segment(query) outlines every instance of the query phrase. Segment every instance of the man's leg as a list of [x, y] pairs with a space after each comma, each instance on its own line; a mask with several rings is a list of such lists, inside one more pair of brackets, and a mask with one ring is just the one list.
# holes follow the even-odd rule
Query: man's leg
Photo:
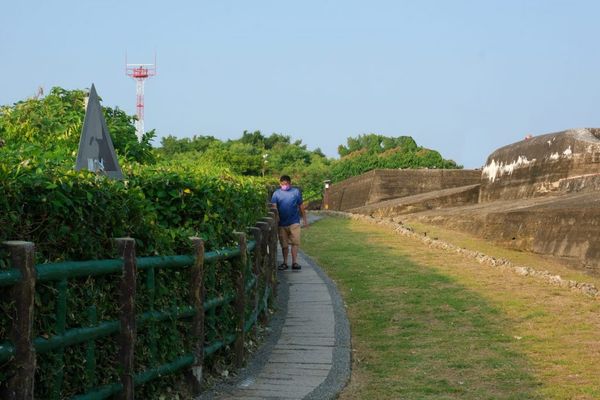
[[301, 229], [299, 224], [294, 224], [290, 230], [290, 242], [292, 249], [292, 268], [297, 270], [301, 268], [297, 262], [298, 260], [298, 254], [300, 242], [300, 233]]
[[279, 266], [279, 270], [285, 270], [287, 267], [287, 262], [289, 251], [289, 236], [288, 238], [289, 233], [287, 227], [279, 227], [278, 231], [280, 244], [281, 246], [283, 259], [283, 263]]
[[297, 259], [299, 246], [297, 245], [292, 245], [291, 247], [292, 263], [295, 264], [297, 263]]
[[[288, 255], [289, 251], [289, 248], [286, 244], [285, 248], [283, 245], [282, 247], [283, 263], [286, 264], [287, 264]], [[292, 259], [295, 260], [294, 255], [294, 246], [292, 246]]]

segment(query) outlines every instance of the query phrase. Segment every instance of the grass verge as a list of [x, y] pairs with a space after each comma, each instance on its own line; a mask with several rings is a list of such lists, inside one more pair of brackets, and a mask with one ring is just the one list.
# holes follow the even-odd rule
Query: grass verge
[[600, 343], [597, 333], [600, 326], [599, 303], [579, 294], [560, 289], [497, 269], [488, 268], [458, 255], [428, 248], [422, 242], [394, 234], [391, 230], [363, 222], [337, 218], [326, 218], [313, 226], [303, 237], [303, 249], [316, 260], [336, 282], [348, 307], [353, 346], [353, 368], [351, 382], [341, 395], [342, 399], [573, 399], [600, 398], [600, 385], [597, 380]]

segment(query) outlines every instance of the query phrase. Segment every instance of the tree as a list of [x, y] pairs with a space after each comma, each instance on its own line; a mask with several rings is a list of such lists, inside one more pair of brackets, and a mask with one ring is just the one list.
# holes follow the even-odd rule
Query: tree
[[161, 139], [161, 147], [159, 150], [162, 154], [169, 155], [173, 155], [179, 153], [189, 152], [193, 151], [198, 152], [203, 152], [207, 150], [212, 143], [219, 141], [219, 140], [212, 136], [195, 135], [191, 138], [176, 138], [175, 136], [169, 135]]
[[389, 137], [376, 134], [364, 134], [356, 137], [348, 137], [346, 146], [342, 145], [338, 146], [338, 154], [342, 157], [354, 152], [361, 151], [365, 151], [373, 153], [380, 153], [394, 148], [401, 147], [408, 151], [416, 151], [418, 147], [413, 138], [409, 136]]
[[244, 130], [242, 137], [238, 141], [242, 143], [250, 145], [257, 148], [265, 148], [265, 142], [266, 138], [261, 134], [260, 130], [255, 131], [251, 132]]
[[444, 159], [439, 152], [418, 146], [412, 137], [408, 136], [390, 137], [374, 134], [368, 134], [347, 138], [347, 146], [341, 145], [337, 148], [341, 158], [333, 162], [331, 168], [331, 177], [334, 182], [342, 180], [379, 168], [463, 168], [453, 161]]
[[[69, 162], [73, 161], [78, 147], [85, 111], [85, 99], [88, 91], [80, 90], [68, 90], [55, 86], [46, 97], [40, 98], [32, 98], [18, 102], [11, 106], [0, 106], [0, 132], [8, 150], [21, 151], [25, 148], [37, 148], [48, 156], [54, 156]], [[129, 115], [117, 108], [103, 107], [103, 111], [117, 154], [128, 160], [145, 163], [154, 161], [150, 143], [155, 135], [154, 130], [147, 132], [139, 143], [134, 128], [135, 117]]]

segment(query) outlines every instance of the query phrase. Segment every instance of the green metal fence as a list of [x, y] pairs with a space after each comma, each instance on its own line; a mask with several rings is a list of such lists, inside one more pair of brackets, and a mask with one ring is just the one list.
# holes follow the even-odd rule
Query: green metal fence
[[[10, 253], [12, 268], [0, 271], [0, 291], [9, 292], [15, 308], [10, 339], [0, 343], [0, 365], [9, 364], [14, 372], [3, 385], [1, 397], [12, 399], [34, 399], [36, 355], [52, 353], [61, 363], [66, 347], [79, 345], [86, 345], [85, 373], [93, 383], [96, 372], [96, 340], [112, 336], [118, 340], [120, 381], [98, 387], [83, 387], [73, 399], [99, 400], [118, 394], [120, 398], [133, 399], [136, 387], [166, 374], [186, 373], [193, 393], [199, 394], [202, 382], [204, 358], [231, 344], [236, 365], [241, 366], [244, 361], [244, 336], [260, 322], [267, 323], [268, 303], [275, 294], [276, 283], [275, 274], [277, 235], [277, 218], [275, 212], [250, 229], [253, 240], [247, 242], [246, 233], [237, 233], [239, 247], [204, 253], [204, 242], [198, 238], [191, 238], [195, 254], [154, 257], [135, 257], [135, 239], [128, 238], [116, 239], [121, 258], [114, 259], [34, 265], [34, 244], [29, 242], [4, 242]], [[67, 311], [68, 283], [71, 279], [121, 273], [119, 296], [119, 320], [98, 321], [94, 305], [88, 308], [88, 326], [67, 327]], [[187, 354], [136, 373], [134, 368], [136, 335], [137, 328], [149, 328], [150, 337], [149, 352], [153, 354], [158, 339], [155, 327], [163, 321], [188, 320], [194, 345]], [[189, 305], [157, 310], [153, 304], [156, 293], [155, 274], [158, 270], [174, 271], [189, 270]], [[54, 336], [32, 337], [36, 283], [53, 282], [57, 288], [56, 301], [55, 332]], [[230, 277], [235, 291], [206, 299], [206, 280], [211, 281], [211, 276], [205, 271], [205, 266], [227, 259], [234, 264]], [[235, 329], [218, 337], [205, 333], [218, 318], [217, 309], [230, 303], [235, 311]], [[145, 271], [145, 289], [148, 300], [147, 309], [136, 314], [137, 279], [139, 271]], [[65, 377], [60, 367], [54, 372], [51, 399], [64, 398], [61, 392]]]

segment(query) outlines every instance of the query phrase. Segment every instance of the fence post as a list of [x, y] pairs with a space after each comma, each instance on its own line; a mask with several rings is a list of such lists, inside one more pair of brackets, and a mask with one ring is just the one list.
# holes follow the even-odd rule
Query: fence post
[[21, 281], [12, 288], [12, 297], [15, 301], [16, 312], [11, 334], [15, 349], [15, 375], [9, 378], [7, 385], [7, 398], [11, 400], [34, 400], [34, 383], [36, 363], [36, 356], [32, 342], [32, 332], [34, 309], [34, 300], [36, 280], [36, 275], [34, 254], [35, 250], [34, 243], [21, 241], [7, 241], [3, 243], [10, 252], [12, 267], [20, 270], [22, 277]]
[[203, 375], [204, 349], [204, 342], [205, 338], [204, 325], [205, 318], [204, 309], [204, 260], [205, 252], [204, 241], [198, 237], [190, 237], [194, 250], [195, 261], [191, 270], [191, 276], [190, 289], [191, 303], [196, 312], [192, 324], [192, 334], [194, 338], [194, 352], [195, 358], [194, 363], [191, 368], [191, 373], [189, 377], [194, 397], [200, 394]]
[[269, 282], [269, 290], [271, 290], [271, 294], [275, 295], [273, 284], [275, 278], [275, 274], [271, 267], [273, 263], [277, 264], [277, 254], [273, 252], [273, 247], [271, 242], [273, 241], [273, 218], [269, 217], [265, 217], [260, 220], [267, 224], [267, 230], [265, 238], [265, 252], [267, 256], [265, 266], [265, 273]]
[[277, 209], [274, 206], [268, 214], [271, 218], [271, 230], [270, 245], [271, 261], [270, 266], [271, 270], [271, 274], [272, 292], [274, 297], [278, 296], [277, 295], [277, 248], [278, 238], [279, 216]]
[[123, 272], [120, 289], [120, 343], [119, 360], [122, 368], [121, 379], [123, 387], [123, 391], [119, 397], [124, 400], [134, 400], [134, 350], [136, 338], [135, 307], [136, 285], [136, 269], [135, 240], [132, 238], [119, 238], [115, 239], [119, 252], [122, 256], [123, 260]]
[[260, 272], [262, 281], [264, 282], [265, 288], [262, 299], [264, 308], [263, 312], [260, 316], [260, 322], [265, 325], [268, 321], [268, 297], [265, 295], [270, 288], [270, 280], [269, 267], [265, 261], [268, 260], [268, 251], [269, 225], [265, 222], [258, 222], [257, 225], [260, 231], [260, 241], [257, 242], [257, 246], [260, 246]]
[[253, 327], [253, 334], [256, 338], [257, 332], [257, 328], [259, 320], [259, 305], [260, 295], [259, 288], [262, 277], [261, 270], [262, 270], [261, 266], [262, 248], [261, 244], [262, 238], [262, 232], [257, 223], [255, 227], [251, 227], [250, 231], [256, 243], [254, 250], [253, 269], [253, 273], [255, 277], [255, 284], [253, 290], [253, 314], [256, 318]]
[[241, 232], [234, 232], [238, 238], [240, 254], [240, 258], [239, 265], [234, 265], [232, 270], [236, 291], [236, 297], [234, 305], [236, 316], [237, 314], [236, 333], [236, 338], [234, 345], [235, 364], [238, 369], [243, 365], [244, 359], [244, 335], [245, 313], [245, 284], [244, 273], [247, 266], [247, 243], [246, 234]]
[[273, 248], [273, 234], [274, 229], [273, 224], [274, 221], [272, 217], [265, 217], [261, 220], [267, 224], [267, 230], [265, 238], [265, 249], [267, 254], [265, 266], [264, 266], [267, 279], [272, 296], [275, 297], [276, 295], [276, 277], [275, 273], [276, 269], [276, 251], [277, 247]]

